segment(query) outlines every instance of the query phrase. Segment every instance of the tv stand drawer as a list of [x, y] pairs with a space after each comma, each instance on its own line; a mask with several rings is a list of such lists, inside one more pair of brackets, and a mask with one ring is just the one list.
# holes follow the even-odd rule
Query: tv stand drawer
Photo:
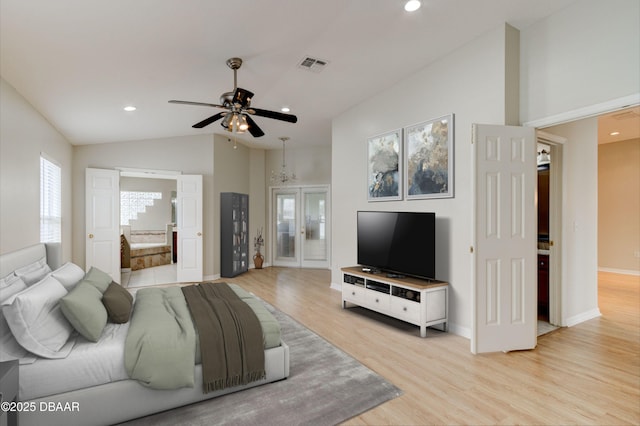
[[382, 312], [388, 311], [390, 307], [390, 296], [381, 292], [373, 290], [368, 290], [365, 295], [367, 306], [371, 307], [371, 309]]
[[395, 297], [391, 297], [390, 308], [391, 315], [401, 320], [415, 324], [420, 324], [420, 311], [421, 303], [415, 302], [406, 299]]

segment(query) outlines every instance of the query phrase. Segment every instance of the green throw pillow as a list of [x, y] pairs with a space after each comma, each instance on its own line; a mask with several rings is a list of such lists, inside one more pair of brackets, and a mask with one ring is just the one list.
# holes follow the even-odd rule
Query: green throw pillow
[[81, 281], [76, 287], [59, 301], [60, 308], [65, 317], [71, 324], [75, 330], [87, 339], [94, 342], [98, 340], [107, 322], [107, 312], [101, 301], [102, 297], [102, 293], [90, 283], [86, 281]]
[[120, 285], [112, 281], [103, 295], [102, 302], [108, 314], [108, 317], [111, 322], [121, 324], [129, 321], [132, 307], [133, 297], [129, 292]]
[[112, 280], [110, 276], [106, 273], [92, 266], [91, 268], [86, 274], [83, 281], [87, 281], [95, 287], [102, 293], [104, 293], [108, 287]]

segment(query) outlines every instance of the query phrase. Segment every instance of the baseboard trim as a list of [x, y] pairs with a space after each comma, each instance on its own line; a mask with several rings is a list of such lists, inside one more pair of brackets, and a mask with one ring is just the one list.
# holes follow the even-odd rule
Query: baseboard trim
[[330, 287], [331, 289], [342, 292], [342, 285], [338, 283], [331, 282]]
[[640, 276], [640, 271], [636, 270], [617, 269], [615, 268], [607, 268], [599, 267], [598, 270], [600, 272], [614, 273], [618, 274], [634, 276]]
[[573, 326], [578, 324], [601, 316], [602, 315], [598, 307], [593, 309], [574, 316], [565, 319], [564, 324], [569, 327]]

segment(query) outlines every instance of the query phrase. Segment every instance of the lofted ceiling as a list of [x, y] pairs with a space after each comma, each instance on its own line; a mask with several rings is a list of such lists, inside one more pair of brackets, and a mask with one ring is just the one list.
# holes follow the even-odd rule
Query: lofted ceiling
[[[412, 74], [451, 51], [505, 22], [521, 29], [567, 6], [575, 0], [423, 0], [422, 8], [411, 14], [404, 11], [402, 0], [246, 0], [226, 1], [202, 0], [0, 0], [0, 74], [73, 144], [78, 145], [225, 132], [217, 122], [199, 130], [190, 126], [219, 111], [213, 108], [168, 104], [169, 98], [218, 104], [220, 94], [233, 89], [233, 74], [224, 61], [238, 56], [245, 61], [238, 73], [238, 85], [255, 93], [252, 106], [275, 111], [286, 105], [299, 118], [297, 125], [259, 117], [255, 119], [267, 135], [256, 139], [247, 134], [237, 136], [245, 145], [280, 148], [279, 136], [289, 136], [295, 145], [331, 144], [331, 120], [342, 112]], [[297, 65], [308, 56], [328, 62], [320, 72], [301, 69]], [[136, 112], [122, 111], [127, 104], [137, 106]]]

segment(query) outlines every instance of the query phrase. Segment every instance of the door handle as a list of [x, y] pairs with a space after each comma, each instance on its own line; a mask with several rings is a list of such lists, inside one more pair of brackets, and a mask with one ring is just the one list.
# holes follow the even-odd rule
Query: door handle
[[94, 236], [91, 232], [89, 235], [88, 233], [88, 238], [92, 239], [93, 237], [94, 239]]
[[202, 234], [203, 233], [199, 232], [198, 231], [197, 236], [202, 236]]

